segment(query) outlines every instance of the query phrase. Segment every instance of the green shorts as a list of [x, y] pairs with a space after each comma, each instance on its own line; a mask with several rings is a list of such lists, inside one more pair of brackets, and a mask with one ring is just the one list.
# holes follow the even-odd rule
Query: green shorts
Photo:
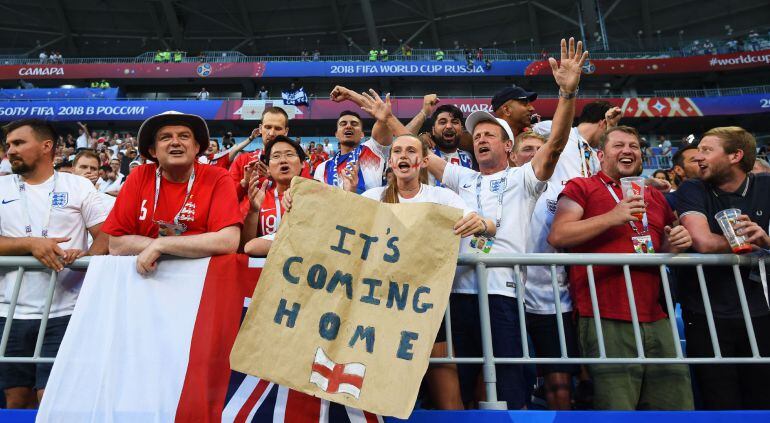
[[[594, 383], [594, 408], [608, 410], [693, 410], [693, 401], [689, 368], [683, 364], [604, 364], [588, 366]], [[607, 357], [612, 358], [637, 357], [637, 352], [632, 323], [618, 320], [601, 319], [602, 329]], [[656, 322], [640, 323], [641, 336], [645, 357], [652, 358], [667, 358], [676, 356], [674, 340], [668, 318]], [[579, 344], [582, 357], [599, 357], [598, 342], [593, 318], [580, 317], [578, 324], [578, 332]]]

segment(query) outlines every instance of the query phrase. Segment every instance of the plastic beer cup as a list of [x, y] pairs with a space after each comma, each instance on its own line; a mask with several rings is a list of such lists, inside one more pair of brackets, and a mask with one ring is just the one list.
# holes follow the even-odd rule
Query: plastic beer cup
[[736, 234], [734, 226], [738, 221], [738, 218], [741, 214], [741, 209], [732, 208], [723, 210], [717, 213], [715, 217], [724, 235], [727, 239], [734, 253], [738, 254], [750, 252], [752, 248], [750, 244], [746, 242], [746, 237]]
[[[640, 176], [636, 176], [634, 177], [625, 177], [620, 179], [621, 187], [623, 194], [623, 198], [636, 195], [644, 198], [645, 184], [645, 178]], [[643, 219], [643, 213], [637, 213], [633, 215], [640, 221]]]

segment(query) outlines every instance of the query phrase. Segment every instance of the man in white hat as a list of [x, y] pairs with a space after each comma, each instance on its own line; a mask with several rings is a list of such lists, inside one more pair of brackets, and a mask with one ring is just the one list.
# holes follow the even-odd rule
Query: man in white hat
[[[456, 192], [482, 216], [492, 218], [497, 226], [497, 236], [466, 238], [461, 243], [461, 253], [500, 253], [525, 254], [529, 231], [528, 226], [537, 200], [547, 187], [547, 183], [567, 142], [573, 118], [582, 65], [588, 54], [582, 52], [582, 43], [570, 39], [569, 45], [562, 39], [560, 62], [549, 59], [559, 90], [559, 100], [550, 137], [530, 162], [515, 168], [509, 167], [508, 158], [515, 135], [508, 122], [485, 111], [474, 112], [466, 120], [466, 127], [473, 137], [474, 154], [479, 166], [479, 171], [448, 163], [432, 153], [429, 158], [429, 172], [447, 188]], [[487, 280], [493, 349], [496, 357], [521, 357], [522, 349], [516, 283], [524, 283], [525, 271], [515, 275], [512, 268], [494, 268], [487, 272]], [[455, 352], [458, 357], [474, 357], [481, 355], [481, 341], [479, 331], [478, 283], [472, 266], [458, 266], [450, 302]], [[519, 409], [524, 406], [527, 391], [522, 366], [512, 365], [497, 365], [498, 399], [506, 401], [509, 409]], [[464, 402], [472, 401], [480, 366], [458, 366]]]
[[227, 170], [198, 163], [197, 157], [205, 152], [209, 144], [209, 129], [202, 117], [171, 111], [147, 119], [138, 130], [139, 152], [153, 163], [136, 167], [129, 175], [111, 213], [101, 230], [110, 235], [109, 252], [114, 255], [138, 255], [137, 272], [147, 275], [155, 270], [158, 258], [163, 254], [194, 258], [237, 252], [243, 216], [238, 211], [238, 204], [234, 186]]

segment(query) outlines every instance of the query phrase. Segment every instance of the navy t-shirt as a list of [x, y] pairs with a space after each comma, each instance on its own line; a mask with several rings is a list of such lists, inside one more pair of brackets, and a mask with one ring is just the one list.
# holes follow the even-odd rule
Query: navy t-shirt
[[[723, 235], [715, 216], [719, 211], [730, 208], [738, 208], [768, 233], [770, 222], [770, 174], [749, 175], [735, 192], [728, 193], [700, 180], [687, 180], [674, 193], [676, 208], [680, 218], [688, 214], [698, 213], [706, 217], [712, 234]], [[742, 318], [736, 283], [731, 266], [704, 266], [704, 274], [713, 313], [718, 318]], [[678, 296], [683, 309], [701, 314], [705, 313], [695, 267], [679, 267], [678, 272]], [[742, 266], [741, 275], [748, 302], [750, 314], [754, 316], [770, 315], [762, 284], [749, 279], [751, 268]]]

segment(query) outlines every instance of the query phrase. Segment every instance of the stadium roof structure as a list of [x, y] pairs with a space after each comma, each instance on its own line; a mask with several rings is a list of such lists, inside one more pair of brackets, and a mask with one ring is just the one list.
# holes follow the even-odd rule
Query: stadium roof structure
[[249, 55], [297, 55], [303, 50], [311, 52], [316, 49], [325, 54], [359, 54], [382, 44], [392, 47], [408, 43], [412, 48], [496, 48], [526, 52], [538, 52], [544, 47], [552, 51], [561, 37], [571, 35], [581, 38], [581, 30], [592, 49], [603, 48], [605, 39], [611, 51], [655, 51], [678, 47], [688, 40], [745, 36], [755, 29], [766, 33], [770, 15], [766, 0], [743, 0], [736, 2], [689, 0], [479, 0], [471, 2], [460, 0], [295, 0], [288, 1], [209, 0], [3, 0], [0, 9], [5, 18], [0, 26], [0, 54], [36, 55], [42, 50], [58, 50], [66, 57], [134, 56], [153, 50], [214, 51], [239, 51]]

